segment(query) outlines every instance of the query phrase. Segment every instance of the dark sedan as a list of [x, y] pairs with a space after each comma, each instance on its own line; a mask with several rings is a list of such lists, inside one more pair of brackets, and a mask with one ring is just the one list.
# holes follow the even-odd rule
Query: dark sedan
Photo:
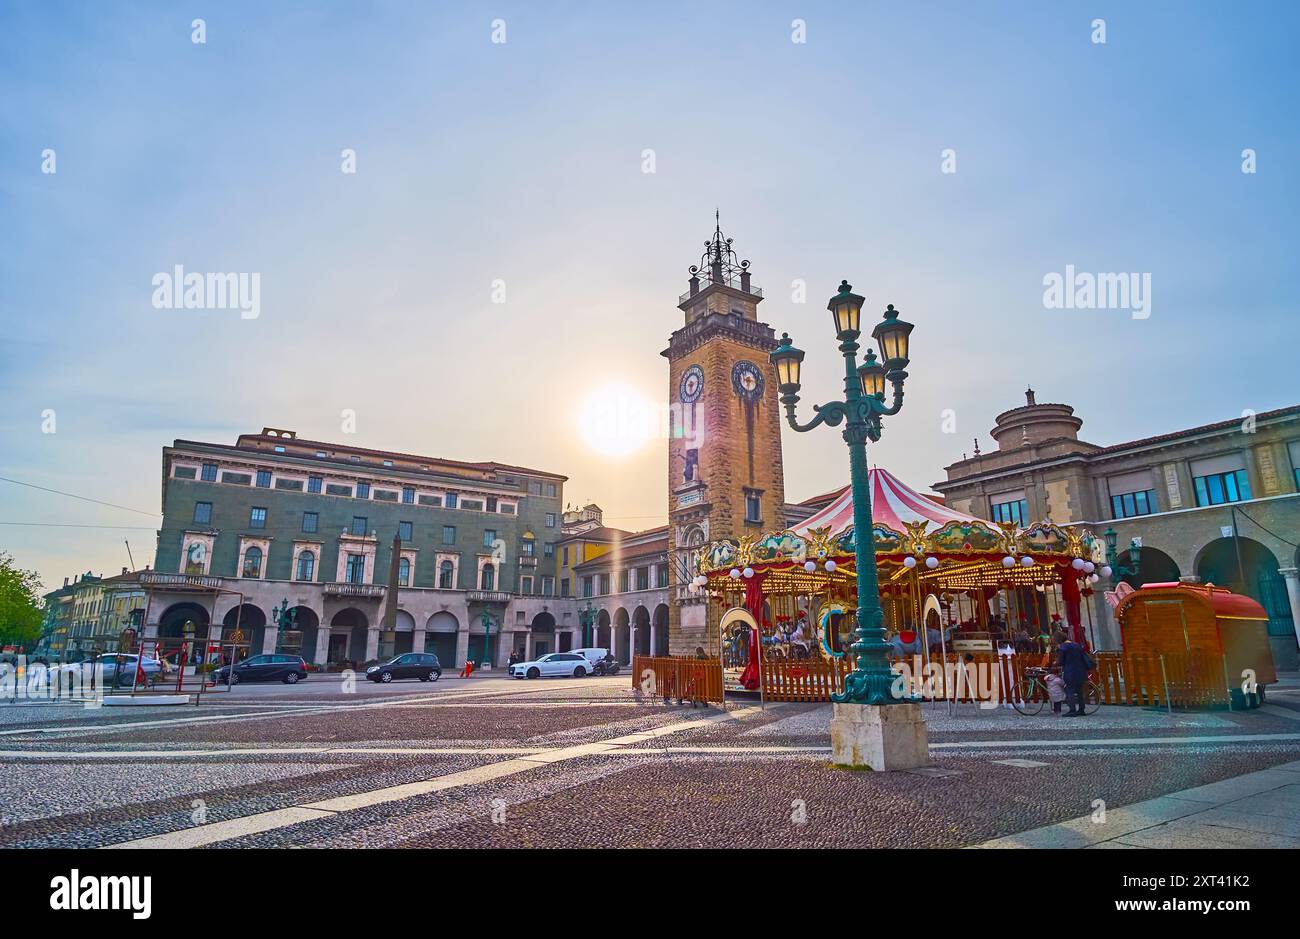
[[285, 654], [264, 654], [250, 657], [236, 664], [233, 669], [228, 665], [217, 670], [214, 674], [216, 681], [220, 683], [237, 684], [245, 682], [270, 681], [280, 681], [287, 684], [294, 684], [307, 677], [306, 662], [300, 656]]
[[418, 679], [422, 681], [437, 681], [441, 676], [441, 665], [436, 655], [429, 653], [405, 653], [367, 669], [366, 676], [369, 680], [379, 683], [386, 683], [400, 679]]

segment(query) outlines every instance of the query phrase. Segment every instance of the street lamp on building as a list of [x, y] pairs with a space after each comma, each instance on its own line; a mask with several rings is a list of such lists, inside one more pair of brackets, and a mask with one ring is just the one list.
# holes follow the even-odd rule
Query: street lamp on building
[[586, 608], [579, 611], [580, 623], [582, 630], [582, 648], [588, 648], [594, 647], [595, 642], [593, 629], [597, 611], [588, 600]]
[[[828, 304], [845, 362], [844, 398], [813, 407], [816, 415], [808, 424], [800, 424], [796, 417], [803, 352], [794, 347], [787, 333], [770, 357], [777, 370], [780, 395], [791, 428], [804, 433], [822, 424], [832, 427], [846, 425], [842, 435], [849, 448], [850, 476], [853, 497], [858, 606], [854, 671], [845, 677], [844, 693], [832, 696], [837, 703], [881, 705], [895, 703], [890, 690], [894, 679], [886, 656], [891, 647], [886, 642], [873, 538], [866, 441], [879, 441], [882, 417], [895, 415], [901, 409], [912, 325], [902, 321], [891, 303], [872, 333], [880, 349], [881, 361], [870, 349], [860, 365], [857, 360], [863, 297], [855, 294], [846, 280]], [[893, 403], [885, 405], [885, 382], [892, 384]]]
[[1123, 565], [1119, 563], [1117, 547], [1118, 536], [1114, 529], [1109, 527], [1104, 533], [1107, 565], [1100, 570], [1101, 575], [1111, 578], [1113, 582], [1126, 577], [1136, 577], [1139, 573], [1141, 561], [1141, 539], [1137, 537], [1131, 539], [1127, 552], [1132, 565]]

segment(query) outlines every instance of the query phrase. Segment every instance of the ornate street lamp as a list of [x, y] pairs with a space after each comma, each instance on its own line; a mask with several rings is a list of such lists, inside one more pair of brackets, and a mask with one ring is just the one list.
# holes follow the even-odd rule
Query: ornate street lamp
[[[492, 620], [488, 612], [486, 610], [481, 613], [481, 617], [485, 632], [483, 655], [491, 666], [492, 658], [490, 647], [490, 635]], [[482, 666], [482, 658], [478, 664], [481, 669]]]
[[581, 628], [583, 632], [582, 647], [587, 648], [593, 647], [595, 643], [593, 628], [597, 612], [588, 600], [587, 607], [579, 611]]
[[1109, 576], [1113, 583], [1125, 577], [1135, 577], [1139, 574], [1141, 562], [1141, 539], [1136, 537], [1131, 539], [1127, 552], [1131, 561], [1131, 565], [1121, 565], [1118, 560], [1117, 542], [1118, 536], [1114, 529], [1109, 527], [1104, 533], [1106, 549], [1107, 566], [1100, 572], [1103, 576]]
[[[891, 304], [872, 333], [879, 346], [883, 365], [870, 350], [859, 367], [857, 358], [861, 308], [864, 298], [855, 294], [846, 280], [828, 304], [845, 361], [844, 399], [813, 407], [817, 415], [808, 424], [800, 425], [796, 417], [803, 352], [794, 347], [787, 333], [770, 357], [777, 369], [781, 402], [785, 406], [788, 423], [795, 431], [806, 432], [821, 424], [834, 427], [844, 423], [843, 437], [849, 447], [850, 475], [854, 507], [855, 553], [858, 585], [857, 642], [851, 647], [856, 655], [855, 670], [846, 676], [844, 693], [832, 696], [834, 702], [877, 705], [896, 703], [890, 691], [894, 679], [886, 656], [891, 647], [886, 643], [873, 538], [866, 441], [879, 441], [882, 417], [895, 415], [901, 409], [912, 325], [901, 320]], [[885, 381], [893, 386], [893, 403], [885, 405]]]

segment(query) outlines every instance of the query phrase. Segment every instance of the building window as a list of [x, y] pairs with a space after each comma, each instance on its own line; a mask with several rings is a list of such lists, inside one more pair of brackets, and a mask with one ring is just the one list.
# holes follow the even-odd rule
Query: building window
[[218, 469], [217, 465], [213, 463], [203, 463], [201, 471], [201, 479], [204, 481], [216, 482]]
[[1227, 472], [1197, 477], [1193, 479], [1198, 506], [1216, 505], [1252, 499], [1248, 478], [1244, 469]]
[[454, 545], [456, 542], [456, 530], [455, 526], [443, 526], [442, 531], [442, 543], [445, 545]]
[[411, 542], [413, 539], [413, 531], [412, 522], [408, 521], [399, 521], [399, 537], [402, 542]]
[[542, 493], [542, 483], [537, 480], [530, 480], [528, 484], [529, 492], [532, 495], [540, 496]]
[[364, 555], [348, 554], [346, 564], [346, 578], [347, 582], [357, 584], [364, 583], [365, 569], [365, 559]]
[[356, 488], [356, 498], [361, 499], [370, 499], [370, 485], [368, 482], [358, 481]]
[[439, 580], [438, 585], [440, 589], [454, 589], [454, 575], [455, 571], [453, 562], [449, 560], [444, 560], [440, 563], [439, 570]]
[[582, 582], [583, 598], [589, 598], [593, 596], [593, 577], [587, 576], [582, 578]]
[[636, 590], [642, 590], [649, 589], [649, 568], [643, 567], [636, 570]]
[[315, 533], [318, 531], [319, 517], [317, 512], [304, 512], [303, 516], [302, 531], [305, 533]]
[[619, 593], [625, 593], [629, 591], [629, 572], [625, 569], [619, 572]]
[[555, 513], [546, 513], [545, 518], [545, 527], [550, 528], [554, 528], [556, 525], [556, 517]]
[[308, 550], [300, 553], [298, 558], [295, 579], [299, 581], [312, 581], [314, 578], [315, 556], [313, 552]]
[[446, 508], [457, 508], [458, 504], [458, 494], [453, 492], [448, 492], [445, 497], [444, 503]]
[[569, 546], [564, 546], [562, 550], [562, 565], [567, 567], [569, 564]]
[[762, 521], [760, 493], [753, 491], [745, 490], [745, 521], [748, 523], [761, 523]]
[[1155, 509], [1156, 502], [1154, 489], [1111, 496], [1113, 518], [1126, 518], [1141, 515], [1151, 514]]
[[488, 497], [486, 501], [486, 511], [490, 513], [496, 513], [498, 510], [498, 501], [496, 497]]
[[546, 542], [544, 545], [544, 557], [553, 559], [555, 551], [555, 545], [551, 542]]
[[317, 476], [312, 476], [308, 477], [307, 492], [318, 494], [322, 492], [323, 481], [323, 477]]
[[541, 579], [541, 594], [545, 597], [551, 597], [554, 593], [554, 578], [551, 576], [544, 576]]
[[611, 581], [610, 573], [597, 574], [598, 583], [597, 588], [598, 595], [603, 596], [609, 595], [610, 591]]
[[495, 570], [493, 565], [487, 564], [482, 568], [480, 589], [486, 591], [490, 591], [494, 589], [495, 579]]
[[521, 542], [520, 546], [521, 556], [526, 557], [535, 557], [535, 541], [526, 539]]
[[286, 448], [281, 445], [277, 445], [273, 447], [274, 452], [279, 453], [286, 453]]
[[196, 502], [195, 505], [193, 519], [194, 523], [203, 524], [210, 523], [212, 512], [212, 503], [208, 502]]
[[249, 523], [251, 529], [262, 529], [266, 528], [267, 509], [263, 507], [252, 507], [250, 511], [250, 519]]
[[410, 586], [410, 560], [404, 557], [399, 560], [398, 579], [399, 586]]
[[561, 579], [560, 585], [561, 589], [560, 596], [566, 598], [570, 596], [571, 587], [569, 578], [566, 577]]
[[[521, 594], [526, 595], [533, 595], [534, 578], [528, 575], [521, 576]], [[522, 614], [524, 611], [518, 611]]]
[[657, 586], [660, 588], [667, 588], [669, 578], [668, 565], [665, 563], [657, 565]]
[[350, 533], [355, 536], [366, 536], [368, 528], [368, 517], [353, 516], [351, 526]]
[[483, 533], [483, 545], [488, 548], [492, 548], [497, 538], [497, 534], [496, 530], [485, 529]]
[[271, 472], [267, 470], [258, 470], [256, 476], [256, 486], [260, 488], [270, 488], [271, 484]]
[[415, 500], [415, 489], [412, 487], [403, 487], [401, 500], [405, 504], [414, 504]]
[[991, 517], [993, 521], [1012, 523], [1020, 527], [1026, 527], [1028, 516], [1027, 499], [1020, 499], [1006, 502], [995, 503], [991, 505]]
[[546, 489], [546, 496], [553, 498], [557, 497], [557, 485], [554, 483], [548, 483]]
[[262, 560], [262, 550], [258, 547], [254, 546], [247, 549], [245, 553], [241, 577], [255, 579], [260, 577]]

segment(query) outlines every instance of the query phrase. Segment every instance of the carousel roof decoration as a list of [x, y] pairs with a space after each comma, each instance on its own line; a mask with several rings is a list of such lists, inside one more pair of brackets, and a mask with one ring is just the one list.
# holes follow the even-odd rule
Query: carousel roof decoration
[[[882, 583], [911, 576], [956, 587], [1002, 584], [1033, 585], [1048, 582], [1059, 576], [1054, 567], [1073, 564], [1075, 559], [1102, 564], [1101, 543], [1087, 531], [1057, 526], [1048, 519], [1019, 530], [1013, 523], [993, 523], [926, 498], [882, 468], [869, 470], [869, 484], [872, 497], [873, 541], [881, 569]], [[796, 588], [845, 581], [852, 575], [856, 546], [851, 488], [847, 487], [830, 504], [791, 529], [714, 542], [703, 547], [697, 557], [701, 587], [712, 577], [734, 580], [741, 569], [763, 570]]]

